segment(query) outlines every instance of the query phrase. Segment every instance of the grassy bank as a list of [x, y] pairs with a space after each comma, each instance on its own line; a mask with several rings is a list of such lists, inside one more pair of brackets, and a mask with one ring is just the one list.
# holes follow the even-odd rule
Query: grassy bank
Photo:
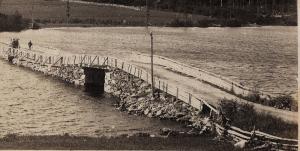
[[44, 150], [49, 149], [66, 149], [70, 150], [81, 149], [90, 149], [113, 150], [172, 150], [204, 150], [202, 151], [229, 150], [227, 151], [235, 150], [233, 146], [229, 143], [219, 142], [217, 140], [213, 140], [213, 138], [201, 137], [190, 137], [192, 136], [184, 137], [172, 137], [164, 138], [160, 137], [138, 136], [140, 135], [130, 136], [124, 135], [122, 136], [109, 138], [107, 137], [94, 137], [74, 136], [64, 135], [42, 136], [26, 136], [8, 135], [1, 139], [0, 140], [0, 149], [40, 149]]
[[[280, 109], [292, 111], [297, 112], [298, 110], [298, 104], [297, 100], [290, 95], [292, 94], [284, 94], [276, 96], [269, 96], [268, 98], [264, 97], [262, 97], [259, 91], [253, 90], [248, 94], [247, 95], [237, 94], [234, 90], [233, 88], [230, 90], [224, 88], [210, 82], [203, 80], [201, 80], [202, 82], [210, 85], [221, 90], [233, 95], [237, 96], [237, 97], [251, 102], [260, 104]], [[182, 74], [181, 72], [180, 74]]]
[[264, 113], [257, 113], [254, 109], [252, 105], [246, 104], [239, 104], [236, 102], [237, 101], [224, 99], [220, 101], [220, 106], [219, 110], [228, 118], [231, 124], [232, 125], [240, 128], [244, 130], [251, 131], [255, 128], [257, 130], [270, 134], [281, 137], [288, 138], [292, 138], [297, 139], [298, 137], [298, 126], [299, 125], [295, 124], [288, 123], [280, 119]]

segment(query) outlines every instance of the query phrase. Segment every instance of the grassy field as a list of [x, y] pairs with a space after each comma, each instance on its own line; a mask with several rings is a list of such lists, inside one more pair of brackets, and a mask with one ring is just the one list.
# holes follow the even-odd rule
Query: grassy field
[[[83, 25], [84, 24], [109, 25], [109, 24], [114, 25], [116, 24], [121, 25], [139, 26], [144, 25], [145, 21], [145, 12], [124, 8], [115, 7], [111, 6], [99, 6], [82, 4], [70, 3], [70, 14], [71, 12], [70, 22]], [[22, 14], [24, 18], [29, 18], [33, 17], [37, 22], [45, 23], [58, 24], [65, 23], [67, 22], [66, 11], [66, 3], [58, 0], [25, 0], [27, 1], [19, 0], [3, 0], [2, 5], [1, 3], [0, 13], [9, 14], [13, 14], [17, 11]], [[151, 20], [151, 24], [161, 26], [166, 25], [177, 19], [185, 20], [185, 15], [178, 13], [158, 11], [151, 11], [150, 20]], [[193, 16], [193, 20], [197, 21], [200, 20], [207, 19], [209, 18], [204, 16], [198, 15]]]

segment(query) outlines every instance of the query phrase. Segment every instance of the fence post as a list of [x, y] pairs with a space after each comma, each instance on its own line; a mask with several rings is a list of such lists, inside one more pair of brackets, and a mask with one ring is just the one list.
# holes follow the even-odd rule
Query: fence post
[[130, 75], [132, 70], [132, 65], [130, 65], [130, 73], [129, 71]]
[[192, 97], [190, 93], [189, 94], [189, 105], [191, 105], [191, 97]]
[[61, 65], [63, 65], [64, 58], [62, 56], [61, 59]]
[[122, 71], [124, 67], [124, 62], [122, 62]]
[[161, 83], [159, 79], [159, 91], [160, 89], [160, 84], [161, 86], [160, 82]]
[[210, 109], [210, 117], [212, 117], [212, 109]]
[[140, 71], [141, 70], [137, 69], [137, 73], [139, 75], [137, 75], [139, 79], [140, 77]]
[[179, 91], [178, 87], [176, 87], [176, 98], [178, 101], [178, 97]]
[[69, 63], [70, 57], [67, 57], [67, 66]]
[[168, 83], [166, 83], [166, 93], [168, 93]]
[[136, 67], [134, 67], [134, 77], [136, 73]]
[[41, 63], [43, 63], [43, 56], [41, 54]]
[[76, 54], [74, 57], [73, 63], [75, 66], [76, 62]]
[[148, 78], [148, 72], [146, 72], [146, 75], [147, 83], [149, 83]]
[[89, 66], [92, 66], [92, 56], [89, 56]]

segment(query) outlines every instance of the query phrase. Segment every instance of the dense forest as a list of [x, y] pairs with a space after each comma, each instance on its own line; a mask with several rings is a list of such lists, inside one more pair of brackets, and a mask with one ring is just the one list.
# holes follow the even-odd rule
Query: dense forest
[[178, 12], [183, 13], [187, 15], [187, 17], [193, 14], [199, 14], [212, 17], [223, 20], [233, 20], [238, 21], [242, 23], [255, 23], [264, 25], [275, 24], [293, 25], [297, 25], [297, 0], [84, 0], [87, 1], [106, 3], [110, 3], [126, 5], [140, 7], [141, 9], [146, 7], [147, 2], [150, 9], [154, 9], [168, 11]]

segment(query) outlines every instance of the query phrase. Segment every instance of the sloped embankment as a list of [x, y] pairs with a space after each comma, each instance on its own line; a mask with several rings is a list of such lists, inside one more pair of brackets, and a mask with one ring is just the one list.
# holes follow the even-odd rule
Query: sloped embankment
[[199, 134], [209, 134], [213, 131], [212, 127], [213, 125], [209, 119], [209, 114], [203, 114], [205, 110], [200, 111], [180, 100], [177, 100], [176, 97], [170, 95], [160, 91], [161, 90], [155, 90], [154, 97], [152, 94], [151, 85], [140, 79], [122, 71], [115, 68], [110, 75], [108, 82], [109, 88], [107, 91], [120, 98], [119, 102], [116, 104], [119, 110], [126, 111], [130, 114], [141, 115], [145, 115], [149, 117], [153, 117], [162, 119], [173, 120], [183, 123], [188, 126], [194, 128], [195, 131], [190, 131], [190, 133]]

